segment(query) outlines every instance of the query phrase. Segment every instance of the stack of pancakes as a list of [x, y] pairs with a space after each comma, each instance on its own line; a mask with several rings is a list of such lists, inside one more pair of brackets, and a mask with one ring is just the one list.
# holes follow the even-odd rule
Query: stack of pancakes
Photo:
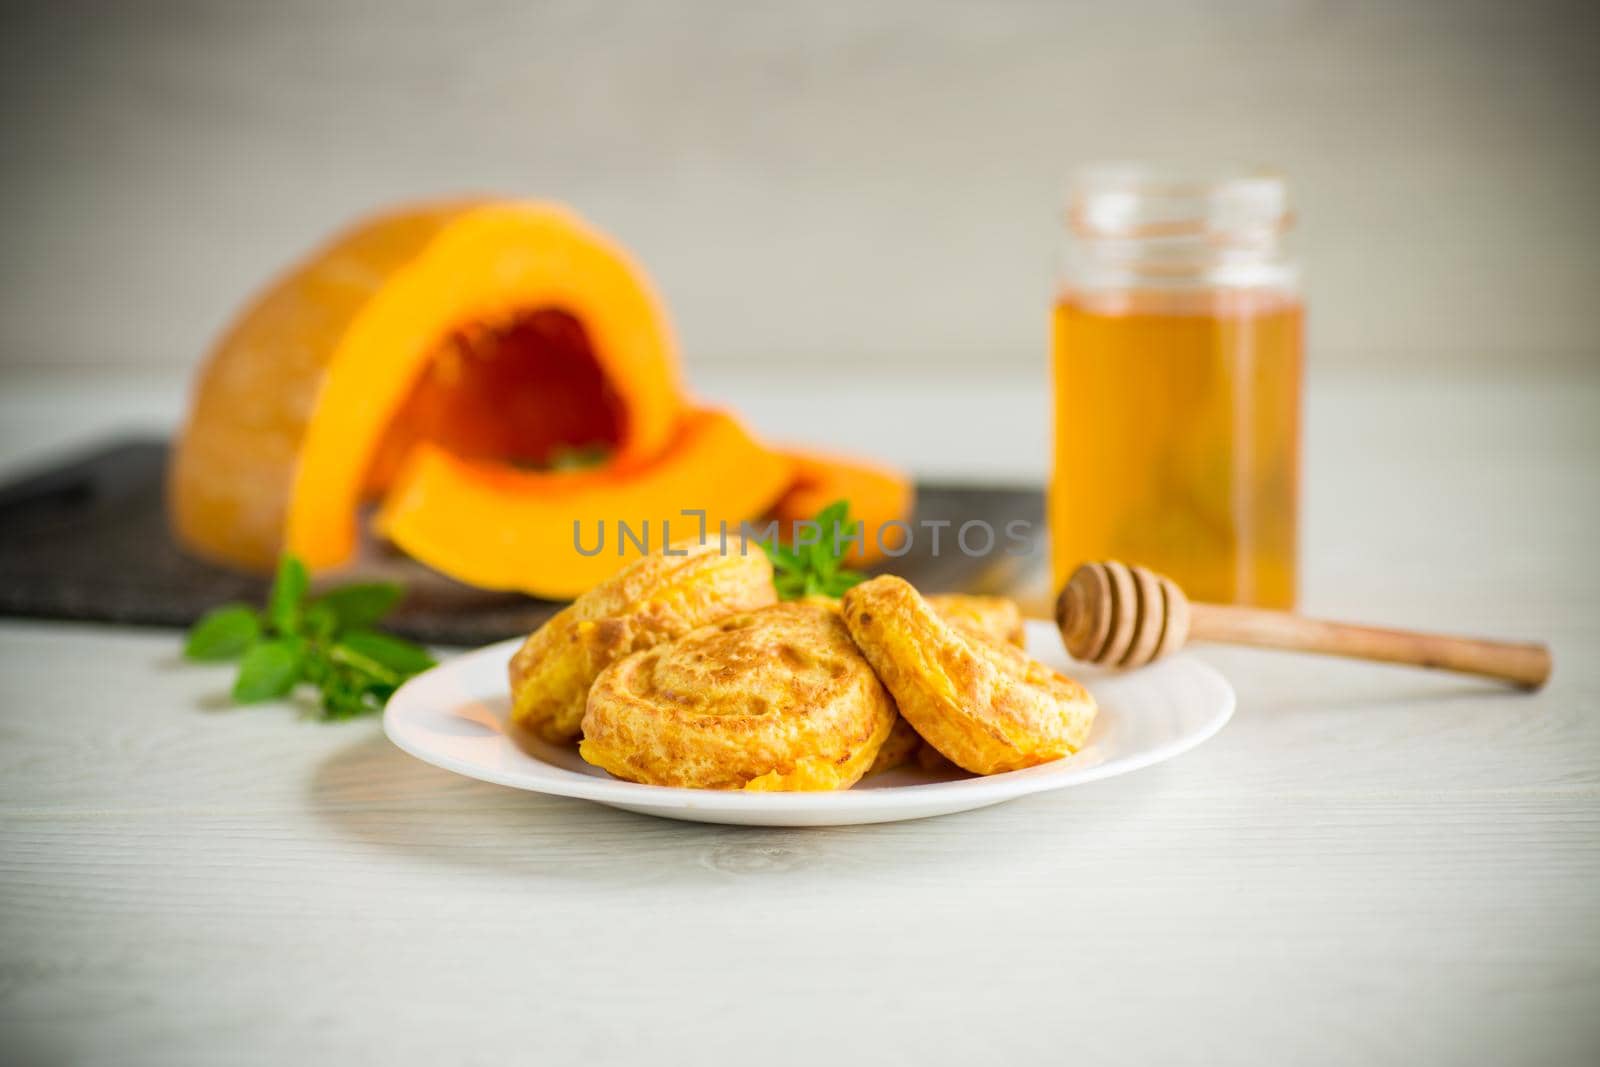
[[1022, 618], [1016, 604], [1003, 598], [950, 595], [925, 598], [901, 578], [882, 576], [852, 588], [841, 601], [818, 597], [778, 603], [769, 562], [760, 550], [722, 552], [710, 543], [642, 558], [559, 613], [529, 637], [510, 663], [513, 720], [551, 743], [580, 740], [581, 757], [620, 778], [649, 784], [710, 789], [823, 790], [848, 788], [863, 777], [915, 759], [928, 768], [947, 761], [978, 775], [1009, 771], [1061, 758], [1082, 747], [1097, 710], [1083, 687], [1022, 652]]

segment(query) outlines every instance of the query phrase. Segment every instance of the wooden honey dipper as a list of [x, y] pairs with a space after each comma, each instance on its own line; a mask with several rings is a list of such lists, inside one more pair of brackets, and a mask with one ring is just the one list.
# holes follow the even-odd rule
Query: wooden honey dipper
[[1320, 653], [1451, 670], [1494, 678], [1529, 690], [1541, 688], [1551, 672], [1551, 656], [1545, 645], [1492, 641], [1322, 621], [1284, 612], [1216, 604], [1192, 603], [1172, 580], [1141, 567], [1113, 561], [1081, 564], [1062, 589], [1056, 603], [1056, 621], [1069, 654], [1081, 661], [1124, 668], [1141, 666], [1174, 651], [1193, 639]]

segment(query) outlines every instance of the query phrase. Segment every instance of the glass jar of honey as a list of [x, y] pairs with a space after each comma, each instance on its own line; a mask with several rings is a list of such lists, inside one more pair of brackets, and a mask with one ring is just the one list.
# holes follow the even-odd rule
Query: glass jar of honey
[[1303, 320], [1298, 271], [1283, 245], [1291, 219], [1286, 182], [1275, 173], [1247, 171], [1200, 177], [1166, 175], [1140, 167], [1114, 166], [1089, 169], [1074, 179], [1068, 198], [1066, 242], [1054, 311], [1054, 464], [1049, 503], [1052, 568], [1057, 588], [1082, 561], [1112, 559], [1142, 564], [1171, 577], [1195, 600], [1287, 608], [1295, 601]]

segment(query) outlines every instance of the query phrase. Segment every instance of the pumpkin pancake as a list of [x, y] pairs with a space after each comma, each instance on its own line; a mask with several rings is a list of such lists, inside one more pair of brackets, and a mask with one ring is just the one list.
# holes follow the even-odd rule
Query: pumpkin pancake
[[946, 622], [1018, 647], [1025, 647], [1025, 631], [1022, 611], [1015, 601], [1005, 597], [948, 593], [928, 595], [925, 599]]
[[1077, 751], [1086, 740], [1097, 709], [1094, 700], [1081, 685], [1027, 656], [1023, 651], [948, 623], [907, 581], [884, 575], [853, 588], [843, 597], [843, 614], [852, 637], [896, 701], [901, 715], [938, 751], [961, 768], [982, 774], [1010, 771], [1054, 760]]
[[715, 542], [673, 549], [674, 554], [645, 556], [583, 595], [531, 634], [510, 662], [513, 722], [550, 742], [563, 743], [577, 739], [590, 686], [603, 669], [627, 655], [679, 637], [716, 619], [770, 605], [776, 600], [771, 564], [763, 551], [723, 553]]
[[723, 619], [680, 638], [622, 659], [602, 672], [592, 687], [582, 725], [581, 757], [620, 778], [650, 784], [693, 788], [783, 791], [846, 789], [866, 773], [895, 723], [894, 703], [851, 639], [837, 608], [827, 602], [793, 601]]
[[[1024, 640], [1023, 616], [1017, 602], [1005, 597], [949, 593], [927, 596], [927, 601], [946, 622], [990, 639], [1022, 647]], [[897, 720], [895, 727], [868, 773], [872, 775], [892, 770], [915, 760], [925, 771], [948, 770], [948, 762], [925, 742], [903, 717]]]

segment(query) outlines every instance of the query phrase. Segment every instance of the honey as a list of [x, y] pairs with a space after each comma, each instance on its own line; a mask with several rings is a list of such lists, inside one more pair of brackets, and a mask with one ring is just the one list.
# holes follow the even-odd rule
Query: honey
[[1200, 288], [1195, 290], [1065, 294], [1054, 307], [1054, 470], [1049, 503], [1052, 568], [1057, 588], [1080, 561], [1111, 559], [1139, 563], [1171, 577], [1195, 600], [1290, 608], [1295, 600], [1302, 360], [1302, 306], [1293, 294], [1257, 289]]

